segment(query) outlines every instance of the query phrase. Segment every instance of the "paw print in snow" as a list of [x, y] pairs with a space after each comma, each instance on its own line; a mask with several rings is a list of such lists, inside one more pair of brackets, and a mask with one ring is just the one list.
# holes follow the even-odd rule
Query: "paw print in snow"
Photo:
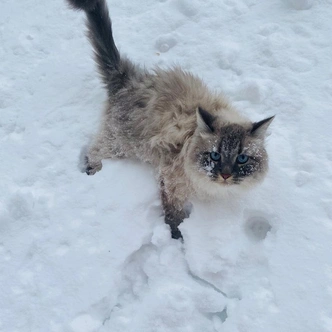
[[173, 37], [169, 36], [162, 36], [158, 38], [156, 42], [156, 47], [160, 53], [166, 53], [167, 52], [177, 44], [177, 40]]
[[309, 9], [311, 8], [313, 4], [313, 0], [288, 0], [289, 4], [294, 8], [298, 10], [302, 10]]
[[249, 239], [254, 240], [252, 241], [258, 242], [264, 240], [269, 232], [271, 231], [272, 227], [269, 221], [269, 217], [267, 216], [263, 213], [259, 212], [256, 212], [249, 216], [244, 225], [245, 233]]

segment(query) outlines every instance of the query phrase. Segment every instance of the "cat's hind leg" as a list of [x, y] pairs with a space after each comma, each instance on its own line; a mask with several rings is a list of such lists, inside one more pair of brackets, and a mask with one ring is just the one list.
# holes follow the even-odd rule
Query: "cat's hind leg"
[[115, 137], [104, 131], [101, 131], [88, 148], [84, 158], [84, 165], [83, 169], [85, 173], [89, 175], [93, 175], [102, 169], [102, 159], [124, 158], [124, 154], [121, 151], [117, 146]]

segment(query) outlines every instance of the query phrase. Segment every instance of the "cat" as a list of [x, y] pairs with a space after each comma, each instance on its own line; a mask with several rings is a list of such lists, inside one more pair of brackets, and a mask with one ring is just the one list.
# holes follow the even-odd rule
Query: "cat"
[[166, 222], [170, 227], [172, 238], [183, 238], [178, 226], [190, 214], [186, 208], [191, 197], [197, 196], [204, 197], [217, 196], [229, 188], [237, 186], [243, 188], [256, 184], [264, 178], [268, 168], [268, 157], [264, 145], [266, 131], [274, 116], [253, 123], [236, 111], [223, 95], [210, 92], [202, 80], [190, 73], [176, 67], [166, 70], [157, 67], [152, 71], [147, 71], [120, 54], [113, 40], [112, 27], [106, 0], [66, 0], [72, 8], [85, 11], [87, 17], [88, 37], [94, 49], [96, 62], [108, 95], [107, 102], [100, 129], [87, 151], [85, 172], [91, 176], [102, 169], [102, 159], [111, 158], [133, 158], [152, 165], [157, 170], [162, 205]]

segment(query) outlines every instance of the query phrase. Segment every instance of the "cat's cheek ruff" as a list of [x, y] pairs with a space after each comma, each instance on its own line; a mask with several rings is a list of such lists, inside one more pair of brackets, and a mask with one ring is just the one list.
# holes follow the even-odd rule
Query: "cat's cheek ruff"
[[216, 163], [212, 161], [209, 155], [209, 153], [200, 153], [196, 155], [196, 160], [198, 161], [193, 163], [196, 164], [197, 170], [197, 172], [205, 174], [208, 177], [213, 179], [216, 178], [216, 173], [215, 166], [216, 168]]
[[245, 165], [240, 165], [237, 173], [239, 177], [241, 177], [242, 178], [251, 176], [254, 173], [258, 171], [258, 169], [257, 165], [249, 164], [243, 164]]
[[209, 177], [213, 177], [213, 167], [210, 166], [212, 165], [208, 165], [203, 168], [203, 170], [207, 173], [205, 174]]
[[210, 160], [206, 160], [208, 161], [204, 161], [203, 167], [202, 167], [204, 171], [205, 171], [207, 176], [211, 178], [216, 178], [216, 163]]
[[262, 158], [259, 162], [256, 158], [257, 164], [251, 165], [253, 169], [250, 169], [250, 174], [248, 171], [243, 175], [234, 179], [237, 181], [240, 180], [240, 184], [243, 189], [250, 189], [258, 184], [263, 181], [267, 172], [268, 168], [268, 162], [266, 156], [263, 160]]

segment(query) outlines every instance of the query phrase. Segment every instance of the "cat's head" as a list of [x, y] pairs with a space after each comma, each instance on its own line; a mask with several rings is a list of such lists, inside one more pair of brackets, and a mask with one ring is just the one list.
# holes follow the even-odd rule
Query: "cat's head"
[[193, 181], [203, 182], [210, 181], [221, 186], [250, 186], [260, 181], [266, 174], [268, 167], [268, 157], [264, 145], [264, 141], [267, 129], [274, 117], [270, 117], [258, 122], [252, 123], [248, 121], [234, 121], [225, 122], [225, 119], [219, 118], [211, 113], [199, 107], [197, 113], [197, 128], [188, 148], [187, 168]]

